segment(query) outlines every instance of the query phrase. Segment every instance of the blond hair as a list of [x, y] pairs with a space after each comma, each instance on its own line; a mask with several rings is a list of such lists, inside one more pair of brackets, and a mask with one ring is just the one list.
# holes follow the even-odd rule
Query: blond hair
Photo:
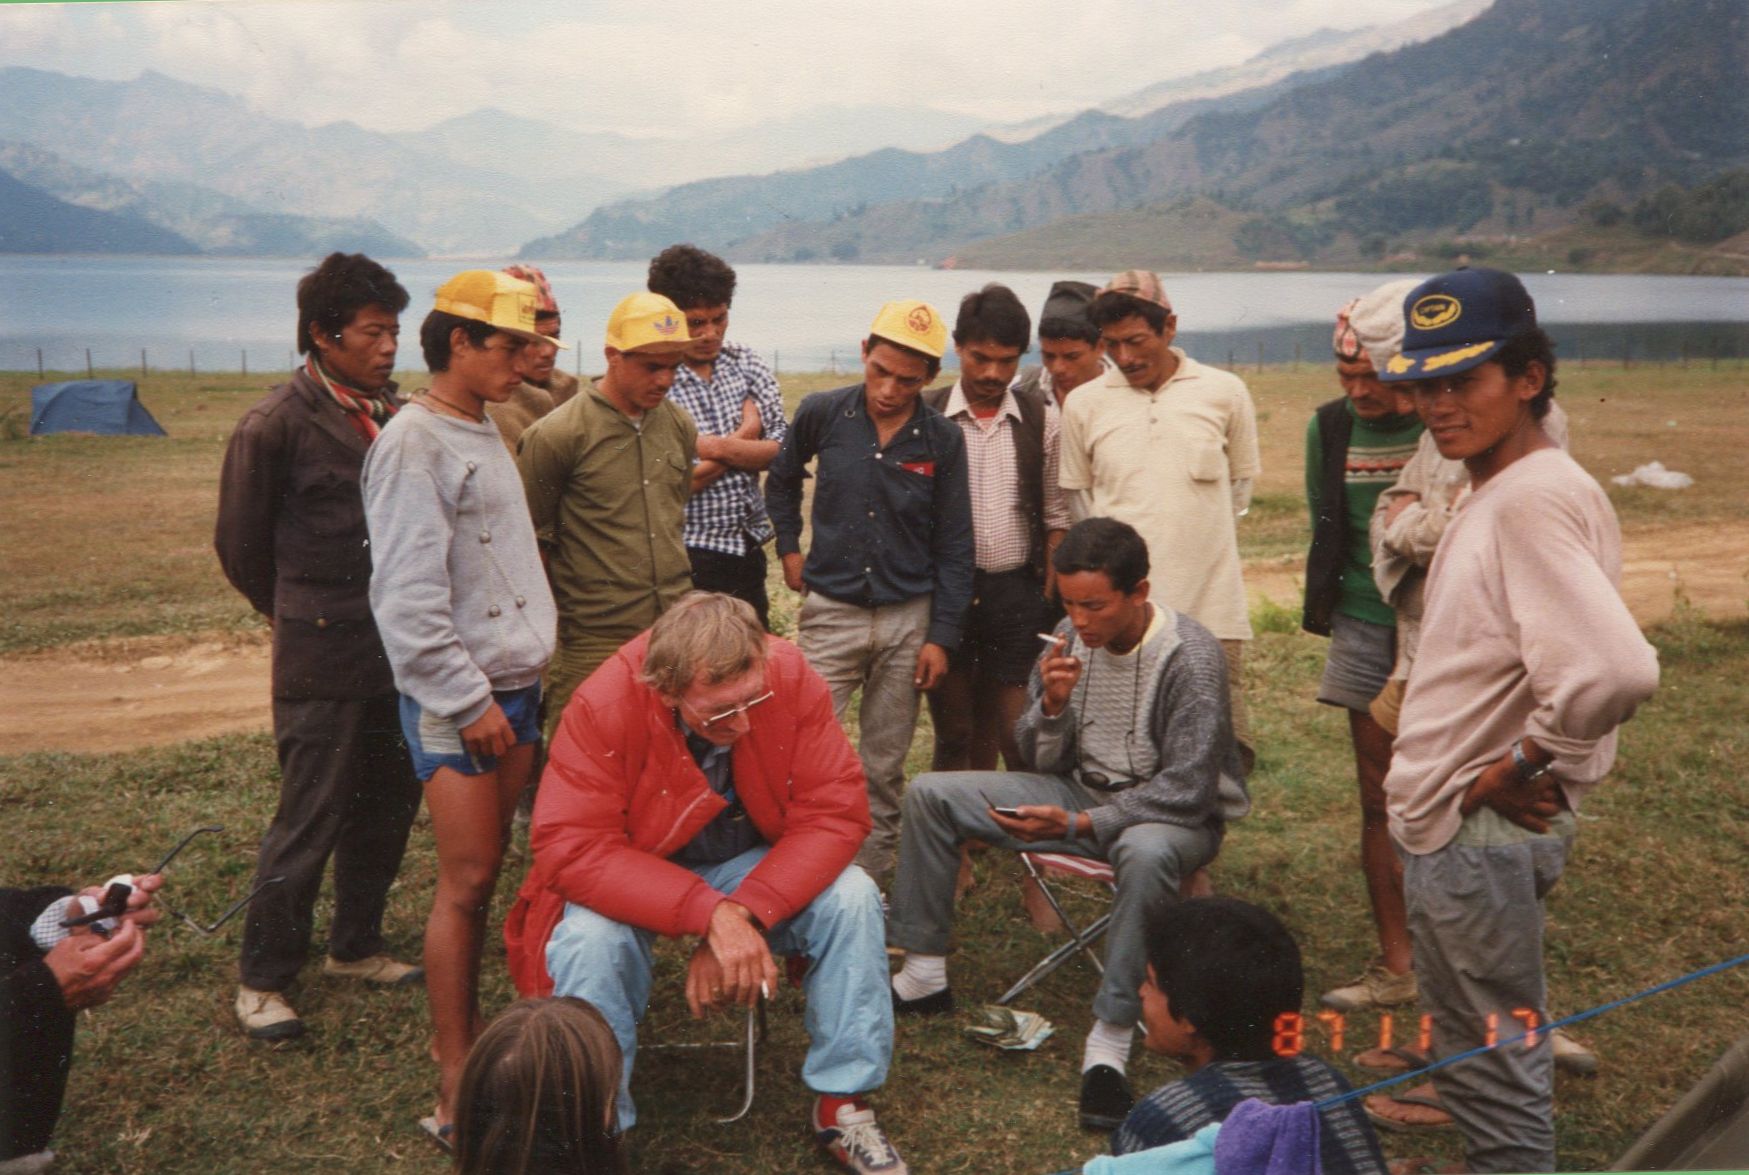
[[721, 593], [692, 591], [683, 596], [657, 620], [651, 631], [642, 672], [642, 681], [663, 696], [677, 699], [696, 679], [711, 685], [738, 677], [763, 664], [765, 652], [765, 634], [750, 603]]

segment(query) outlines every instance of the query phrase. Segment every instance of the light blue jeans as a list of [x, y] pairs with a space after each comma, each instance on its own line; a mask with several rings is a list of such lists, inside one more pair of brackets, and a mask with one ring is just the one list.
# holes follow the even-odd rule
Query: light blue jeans
[[[802, 954], [811, 960], [804, 982], [809, 1050], [802, 1069], [803, 1082], [814, 1092], [843, 1096], [871, 1091], [884, 1084], [893, 1051], [893, 1020], [880, 894], [870, 876], [851, 864], [800, 913], [771, 929], [766, 938], [774, 954]], [[637, 1043], [637, 1027], [647, 1008], [652, 979], [654, 933], [617, 922], [569, 902], [547, 945], [546, 960], [555, 995], [583, 997], [599, 1009], [616, 1036], [625, 1059], [617, 1105], [620, 1127], [628, 1130], [637, 1119], [629, 1089]], [[687, 866], [711, 887], [730, 896], [770, 848], [762, 845], [720, 864]]]

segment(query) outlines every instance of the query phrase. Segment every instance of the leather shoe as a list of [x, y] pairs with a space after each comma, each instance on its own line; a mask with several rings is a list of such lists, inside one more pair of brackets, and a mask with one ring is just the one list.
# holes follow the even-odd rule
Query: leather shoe
[[893, 1010], [896, 1015], [916, 1015], [929, 1016], [949, 1014], [955, 1010], [955, 1000], [949, 987], [912, 1000], [901, 998], [896, 991], [892, 991]]
[[1133, 1092], [1125, 1076], [1112, 1066], [1100, 1064], [1092, 1067], [1083, 1073], [1079, 1102], [1079, 1120], [1082, 1129], [1109, 1132], [1120, 1126], [1134, 1105]]

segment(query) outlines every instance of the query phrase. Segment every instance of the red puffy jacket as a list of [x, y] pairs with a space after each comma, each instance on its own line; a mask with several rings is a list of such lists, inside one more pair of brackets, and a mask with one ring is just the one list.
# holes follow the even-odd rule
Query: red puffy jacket
[[[549, 995], [553, 986], [545, 965], [546, 944], [568, 901], [611, 919], [666, 935], [703, 934], [723, 895], [668, 857], [680, 850], [727, 805], [709, 786], [689, 752], [673, 712], [639, 679], [648, 641], [648, 632], [625, 645], [579, 687], [563, 713], [540, 785], [530, 832], [533, 862], [504, 928], [512, 979], [523, 996]], [[767, 928], [801, 911], [848, 866], [871, 827], [865, 777], [859, 760], [836, 720], [828, 687], [791, 643], [767, 636], [766, 685], [775, 695], [748, 711], [751, 729], [734, 744], [731, 761], [735, 792], [771, 850], [731, 895]]]

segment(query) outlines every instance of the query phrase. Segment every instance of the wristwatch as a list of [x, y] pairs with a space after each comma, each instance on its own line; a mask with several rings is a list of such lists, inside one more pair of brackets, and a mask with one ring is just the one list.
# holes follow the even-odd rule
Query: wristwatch
[[1513, 743], [1511, 755], [1516, 774], [1521, 783], [1531, 783], [1550, 773], [1553, 767], [1553, 759], [1539, 766], [1532, 763], [1524, 753], [1521, 740]]

